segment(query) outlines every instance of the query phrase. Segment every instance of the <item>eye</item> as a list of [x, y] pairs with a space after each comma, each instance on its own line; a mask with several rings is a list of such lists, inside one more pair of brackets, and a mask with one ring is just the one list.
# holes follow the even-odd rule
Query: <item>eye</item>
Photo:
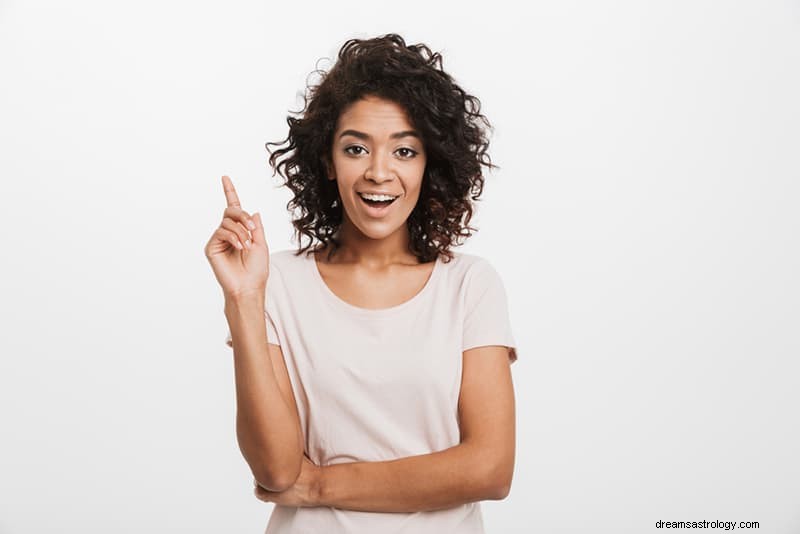
[[357, 145], [354, 145], [347, 147], [344, 149], [344, 153], [345, 152], [352, 155], [359, 155], [358, 153], [354, 154], [353, 152], [348, 152], [352, 149], [357, 149], [364, 150], [363, 147]]
[[405, 151], [409, 153], [409, 155], [403, 158], [406, 159], [410, 159], [416, 156], [417, 152], [411, 149], [404, 147], [397, 150], [400, 151]]
[[[402, 152], [401, 157], [403, 159], [412, 159], [417, 155], [417, 151], [406, 147], [402, 147], [397, 150], [397, 152]], [[364, 147], [357, 145], [352, 145], [345, 148], [344, 151], [345, 153], [356, 156], [360, 155], [364, 152], [353, 152], [353, 150], [365, 151]]]

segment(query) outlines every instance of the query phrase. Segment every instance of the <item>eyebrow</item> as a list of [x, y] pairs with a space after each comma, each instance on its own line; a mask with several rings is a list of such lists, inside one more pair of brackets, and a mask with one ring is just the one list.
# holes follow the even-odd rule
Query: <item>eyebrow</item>
[[[407, 130], [394, 133], [390, 135], [390, 139], [398, 139], [404, 137], [411, 136], [421, 140], [421, 138], [418, 132], [414, 130]], [[346, 135], [351, 135], [358, 138], [366, 140], [371, 140], [371, 136], [366, 133], [351, 129], [349, 129], [344, 131], [340, 134], [340, 138]]]

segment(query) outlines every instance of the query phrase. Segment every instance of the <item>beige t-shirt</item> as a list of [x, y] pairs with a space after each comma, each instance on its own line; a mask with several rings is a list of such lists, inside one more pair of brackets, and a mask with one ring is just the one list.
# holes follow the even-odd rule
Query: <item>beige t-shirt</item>
[[[516, 349], [511, 330], [505, 288], [497, 272], [488, 261], [476, 255], [455, 252], [450, 264], [438, 259], [426, 284], [412, 299], [393, 307], [374, 310], [354, 306], [338, 297], [323, 280], [313, 255], [305, 252], [295, 257], [293, 249], [270, 253], [270, 275], [267, 283], [265, 316], [268, 342], [281, 346], [296, 399], [308, 457], [319, 466], [361, 461], [384, 461], [445, 450], [460, 443], [457, 409], [462, 371], [462, 351], [479, 346], [498, 345], [508, 346], [510, 363], [516, 361]], [[340, 534], [408, 533], [415, 534], [484, 533], [480, 503], [474, 502], [444, 510], [409, 513], [377, 513], [321, 507], [299, 508], [275, 505], [265, 534], [313, 533]], [[226, 343], [231, 346], [229, 330]]]

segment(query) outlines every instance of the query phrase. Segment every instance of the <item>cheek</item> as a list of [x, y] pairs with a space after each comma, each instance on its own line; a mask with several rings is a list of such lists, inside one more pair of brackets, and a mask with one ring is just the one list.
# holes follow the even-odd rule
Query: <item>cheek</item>
[[421, 194], [421, 188], [422, 184], [420, 182], [415, 184], [411, 188], [407, 190], [408, 199], [416, 202], [419, 198]]
[[334, 158], [334, 166], [336, 170], [337, 177], [346, 181], [352, 181], [357, 177], [363, 174], [365, 165], [363, 160], [344, 158]]

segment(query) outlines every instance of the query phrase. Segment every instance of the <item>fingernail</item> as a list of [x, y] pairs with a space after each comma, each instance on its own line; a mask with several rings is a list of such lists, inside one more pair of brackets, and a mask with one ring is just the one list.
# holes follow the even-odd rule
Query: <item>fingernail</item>
[[248, 220], [247, 225], [249, 229], [253, 230], [257, 227], [256, 226], [252, 220]]

